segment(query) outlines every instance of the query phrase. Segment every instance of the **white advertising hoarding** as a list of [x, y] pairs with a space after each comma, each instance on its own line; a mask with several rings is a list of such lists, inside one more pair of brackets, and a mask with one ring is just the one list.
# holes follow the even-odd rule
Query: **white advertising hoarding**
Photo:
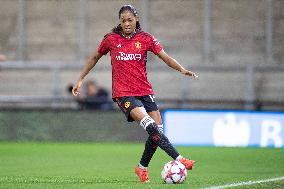
[[176, 145], [214, 146], [244, 147], [248, 146], [269, 147], [284, 147], [284, 112], [265, 112], [243, 111], [202, 111], [180, 110], [166, 110], [163, 114], [164, 131], [172, 143]]

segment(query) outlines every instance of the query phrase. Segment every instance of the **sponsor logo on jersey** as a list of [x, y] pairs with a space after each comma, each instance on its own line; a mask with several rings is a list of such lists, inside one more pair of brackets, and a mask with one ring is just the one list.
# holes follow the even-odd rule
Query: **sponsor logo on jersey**
[[126, 107], [124, 108], [129, 108], [131, 104], [128, 100], [127, 103], [126, 101], [124, 106]]
[[135, 45], [135, 46], [137, 49], [141, 49], [142, 44], [140, 42], [136, 42]]
[[129, 53], [117, 52], [120, 54], [116, 56], [116, 59], [119, 60], [136, 60], [134, 61], [138, 60], [138, 61], [142, 59], [142, 55], [140, 54], [135, 54]]

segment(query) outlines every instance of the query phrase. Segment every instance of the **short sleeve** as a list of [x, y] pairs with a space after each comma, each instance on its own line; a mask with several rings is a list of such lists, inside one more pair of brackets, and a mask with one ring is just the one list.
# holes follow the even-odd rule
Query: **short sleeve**
[[163, 49], [163, 46], [161, 44], [155, 37], [151, 36], [151, 38], [149, 50], [155, 54], [156, 55], [160, 53]]
[[100, 43], [98, 50], [99, 53], [103, 55], [105, 55], [110, 51], [109, 38], [107, 37], [105, 37]]

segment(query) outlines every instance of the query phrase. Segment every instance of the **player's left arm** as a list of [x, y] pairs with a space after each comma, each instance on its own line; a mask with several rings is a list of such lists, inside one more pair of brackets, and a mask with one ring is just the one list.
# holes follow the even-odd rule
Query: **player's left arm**
[[170, 67], [178, 71], [187, 76], [192, 76], [194, 78], [198, 78], [198, 75], [195, 73], [191, 71], [186, 69], [173, 58], [167, 54], [164, 50], [160, 50], [162, 51], [156, 55], [165, 63]]

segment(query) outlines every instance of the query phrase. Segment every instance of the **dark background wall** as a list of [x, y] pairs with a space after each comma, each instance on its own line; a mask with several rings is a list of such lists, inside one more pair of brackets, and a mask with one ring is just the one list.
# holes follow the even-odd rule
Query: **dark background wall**
[[124, 116], [121, 112], [112, 111], [108, 112], [92, 111], [82, 111], [62, 110], [58, 111], [46, 110], [42, 111], [30, 110], [2, 110], [0, 113], [0, 141], [33, 141], [76, 142], [129, 142], [127, 141], [136, 142], [145, 141], [146, 133], [137, 123], [127, 123]]

